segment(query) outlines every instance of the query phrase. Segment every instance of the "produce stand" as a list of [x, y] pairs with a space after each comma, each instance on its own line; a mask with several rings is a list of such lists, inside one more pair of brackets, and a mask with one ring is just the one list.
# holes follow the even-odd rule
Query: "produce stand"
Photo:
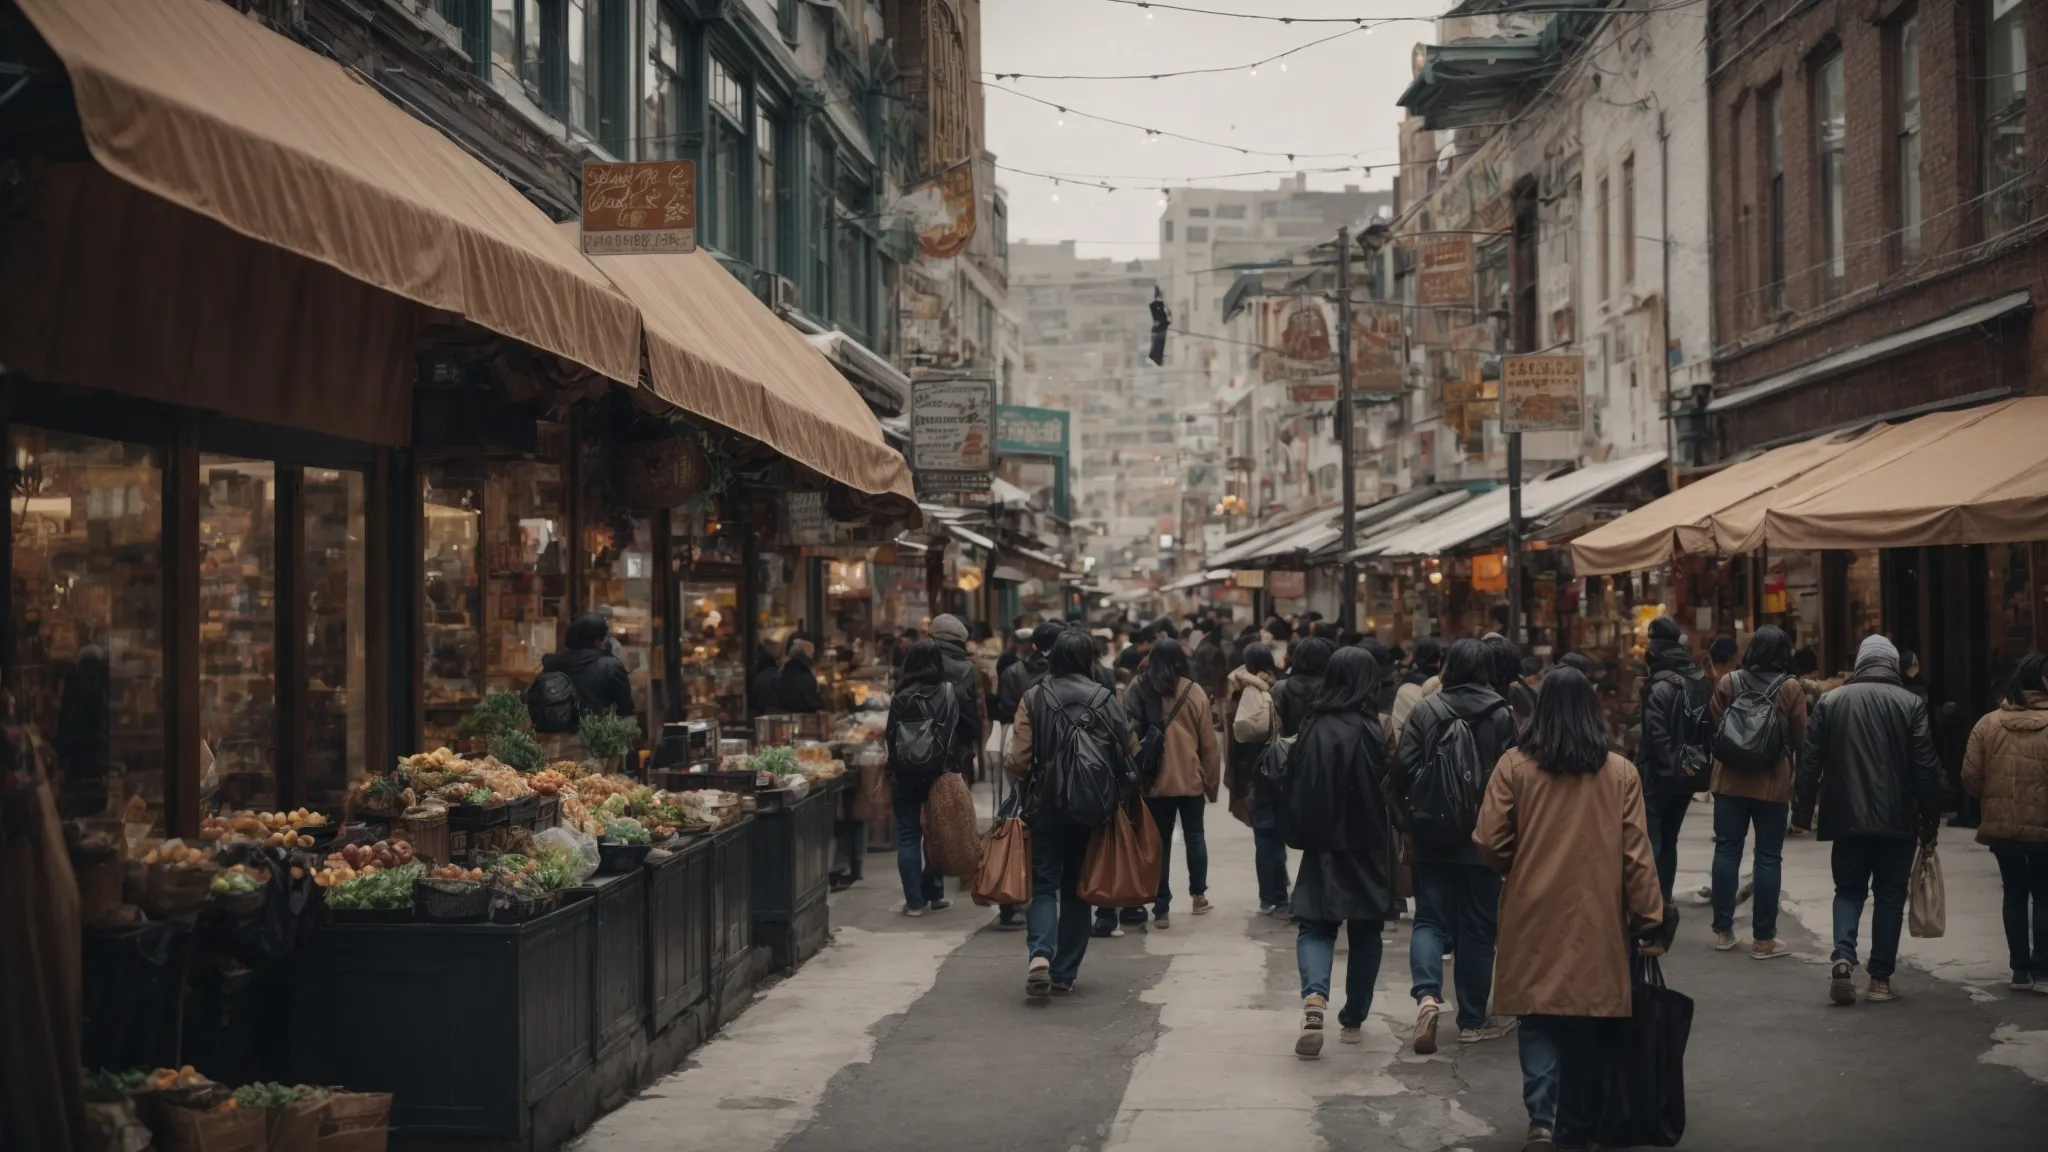
[[833, 863], [834, 825], [843, 777], [816, 785], [802, 798], [770, 810], [758, 810], [751, 856], [753, 897], [751, 942], [768, 950], [773, 971], [788, 972], [822, 949], [829, 936], [827, 904], [828, 876]]
[[646, 896], [647, 869], [643, 866], [621, 875], [591, 876], [593, 915], [591, 974], [595, 1001], [593, 1042], [598, 1059], [607, 1055], [646, 1026], [648, 989], [647, 972], [648, 910]]

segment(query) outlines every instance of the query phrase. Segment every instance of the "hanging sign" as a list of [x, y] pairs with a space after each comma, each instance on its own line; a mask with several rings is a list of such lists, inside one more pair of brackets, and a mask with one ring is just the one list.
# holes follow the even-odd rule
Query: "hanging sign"
[[1267, 574], [1267, 589], [1272, 597], [1284, 599], [1300, 599], [1307, 595], [1306, 573], [1302, 571], [1271, 570]]
[[697, 250], [695, 164], [689, 160], [616, 163], [591, 162], [583, 166], [581, 243], [583, 253], [597, 255], [668, 253], [691, 253]]
[[918, 496], [966, 506], [985, 506], [989, 500], [994, 460], [994, 433], [995, 386], [992, 378], [928, 376], [913, 381], [910, 410], [913, 472]]
[[1475, 264], [1473, 244], [1467, 240], [1439, 240], [1423, 242], [1420, 249], [1420, 262], [1417, 287], [1419, 305], [1425, 307], [1471, 307], [1473, 300], [1473, 276]]
[[1501, 373], [1502, 431], [1506, 433], [1556, 431], [1580, 431], [1583, 427], [1583, 357], [1576, 355], [1525, 355], [1503, 357]]

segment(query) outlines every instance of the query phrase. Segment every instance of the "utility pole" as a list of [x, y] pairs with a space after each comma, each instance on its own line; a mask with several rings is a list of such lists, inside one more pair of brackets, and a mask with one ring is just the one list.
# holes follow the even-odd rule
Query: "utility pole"
[[[1509, 593], [1508, 619], [1505, 635], [1516, 652], [1523, 651], [1521, 558], [1522, 548], [1522, 436], [1521, 431], [1508, 431], [1507, 436], [1507, 466], [1509, 489], [1509, 508], [1506, 573]], [[1495, 345], [1502, 424], [1506, 425], [1507, 405], [1507, 389], [1504, 359], [1507, 323], [1510, 315], [1503, 300], [1491, 314], [1495, 324]]]
[[1348, 634], [1356, 629], [1357, 569], [1352, 554], [1357, 547], [1356, 534], [1355, 423], [1353, 401], [1352, 326], [1352, 304], [1349, 281], [1351, 232], [1347, 225], [1339, 228], [1337, 239], [1337, 301], [1339, 384], [1335, 416], [1339, 432], [1341, 481], [1341, 573], [1342, 591], [1338, 613], [1340, 631]]

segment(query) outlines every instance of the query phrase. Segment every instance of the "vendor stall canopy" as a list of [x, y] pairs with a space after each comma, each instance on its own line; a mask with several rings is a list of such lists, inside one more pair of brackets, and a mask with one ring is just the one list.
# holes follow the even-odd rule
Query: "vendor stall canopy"
[[1863, 549], [2031, 541], [2048, 534], [2048, 404], [2048, 397], [2029, 397], [1788, 445], [1724, 469], [1581, 537], [1572, 544], [1576, 572], [1602, 574], [1650, 568], [1668, 561], [1674, 552], [1731, 556], [1765, 545], [1783, 550]]
[[[1448, 552], [1506, 529], [1509, 517], [1509, 492], [1504, 486], [1475, 497], [1438, 517], [1371, 541], [1357, 552], [1358, 558], [1429, 556]], [[1661, 466], [1667, 457], [1660, 451], [1587, 465], [1562, 475], [1529, 481], [1522, 488], [1522, 512], [1525, 525], [1560, 515], [1586, 504], [1607, 491]]]

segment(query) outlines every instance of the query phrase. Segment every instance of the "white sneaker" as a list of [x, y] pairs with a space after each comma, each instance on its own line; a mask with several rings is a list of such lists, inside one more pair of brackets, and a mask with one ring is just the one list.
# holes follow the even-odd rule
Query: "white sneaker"
[[926, 909], [922, 908], [913, 908], [906, 905], [901, 910], [901, 914], [908, 917], [922, 917], [925, 913]]

